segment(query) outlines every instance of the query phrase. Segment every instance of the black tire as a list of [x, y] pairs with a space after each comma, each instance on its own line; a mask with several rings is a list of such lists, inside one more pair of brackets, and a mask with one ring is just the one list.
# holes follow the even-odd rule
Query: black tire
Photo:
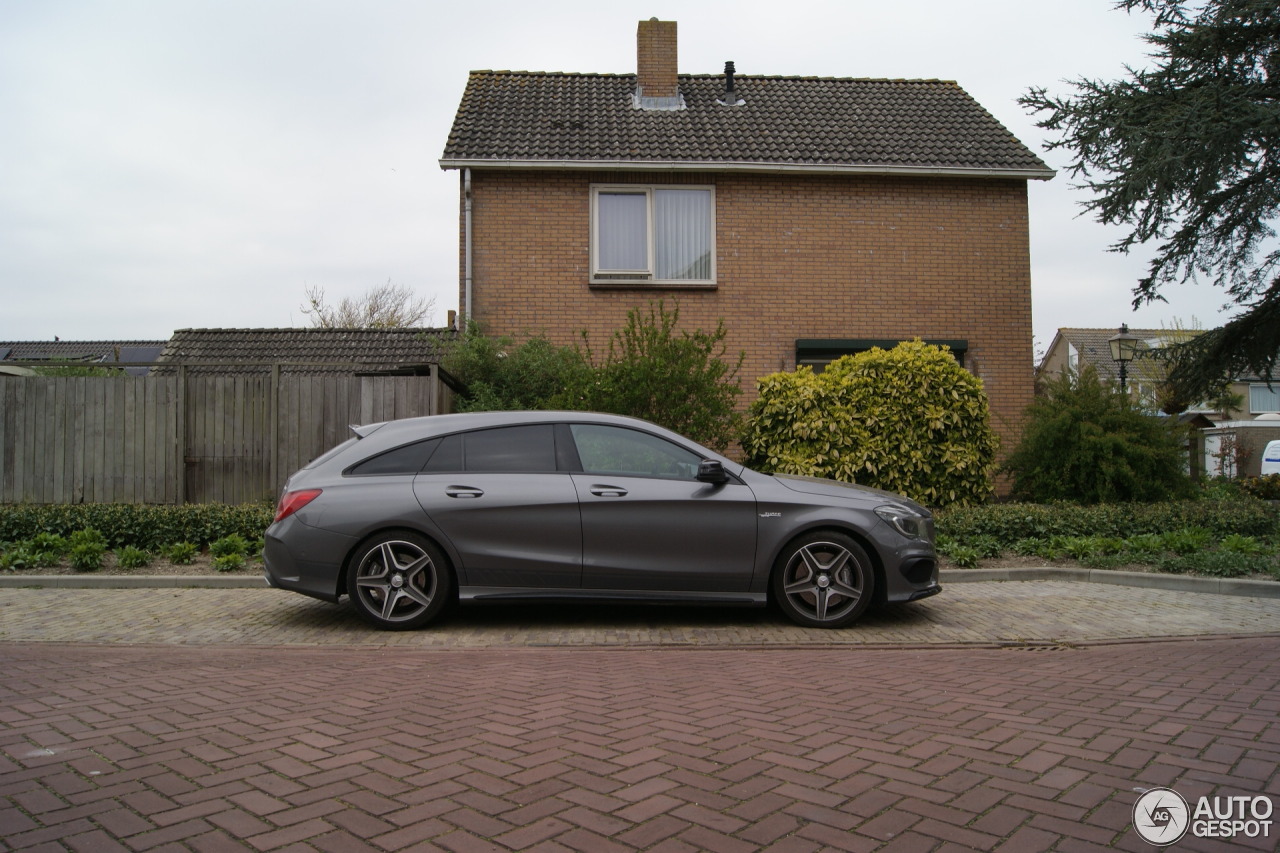
[[363, 544], [351, 557], [347, 574], [347, 587], [351, 602], [362, 618], [379, 628], [387, 630], [409, 630], [422, 627], [438, 615], [452, 595], [453, 581], [446, 559], [438, 547], [421, 535], [407, 531], [395, 531], [377, 535]]
[[847, 626], [860, 617], [872, 602], [875, 589], [875, 572], [866, 551], [847, 535], [832, 531], [817, 531], [802, 536], [788, 544], [775, 563], [771, 580], [775, 600], [785, 615], [794, 622], [805, 627], [836, 628]]

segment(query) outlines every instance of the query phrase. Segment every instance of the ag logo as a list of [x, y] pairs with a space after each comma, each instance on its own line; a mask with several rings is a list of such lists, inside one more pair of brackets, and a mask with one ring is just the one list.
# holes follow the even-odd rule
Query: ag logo
[[1159, 846], [1167, 846], [1180, 840], [1188, 829], [1190, 815], [1188, 805], [1182, 796], [1169, 788], [1153, 788], [1140, 795], [1133, 808], [1133, 826], [1144, 841]]

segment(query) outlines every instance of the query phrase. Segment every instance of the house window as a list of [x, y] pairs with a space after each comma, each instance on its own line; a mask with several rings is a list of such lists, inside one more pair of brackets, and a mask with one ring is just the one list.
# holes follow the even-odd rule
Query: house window
[[643, 283], [689, 286], [714, 284], [714, 193], [711, 187], [623, 185], [592, 187], [592, 229], [591, 242], [593, 283]]
[[1280, 412], [1280, 383], [1269, 386], [1265, 384], [1251, 384], [1249, 390], [1249, 410], [1251, 414], [1273, 413]]

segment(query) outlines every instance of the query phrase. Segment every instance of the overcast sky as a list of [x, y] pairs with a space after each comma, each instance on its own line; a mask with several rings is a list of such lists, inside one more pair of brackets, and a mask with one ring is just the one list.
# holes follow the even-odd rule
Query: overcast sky
[[[637, 21], [649, 17], [678, 21], [681, 73], [717, 73], [732, 59], [740, 74], [949, 79], [958, 83], [1053, 167], [1062, 170], [1064, 157], [1043, 151], [1044, 135], [1015, 101], [1031, 85], [1065, 93], [1068, 78], [1113, 78], [1146, 61], [1148, 19], [1114, 10], [1112, 0], [1045, 3], [1022, 0], [919, 0], [912, 4], [843, 0], [659, 1], [642, 5], [565, 0], [446, 3], [401, 0], [0, 0], [0, 340], [163, 340], [178, 328], [306, 326], [305, 289], [322, 287], [331, 303], [391, 280], [435, 299], [437, 325], [457, 306], [458, 176], [437, 166], [469, 69], [633, 73]], [[1131, 292], [1145, 259], [1106, 252], [1119, 234], [1078, 215], [1082, 194], [1062, 172], [1052, 183], [1030, 182], [1034, 324], [1038, 349], [1046, 347], [1059, 326], [1217, 324], [1224, 294], [1209, 286], [1168, 288], [1168, 304], [1131, 312]]]

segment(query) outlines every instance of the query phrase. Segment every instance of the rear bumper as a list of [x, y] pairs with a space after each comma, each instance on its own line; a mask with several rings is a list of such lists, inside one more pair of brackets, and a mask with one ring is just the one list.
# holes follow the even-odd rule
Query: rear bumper
[[310, 527], [291, 517], [269, 527], [264, 538], [264, 573], [266, 581], [271, 587], [295, 592], [330, 602], [337, 602], [343, 593], [342, 584], [342, 568], [346, 553], [355, 542], [349, 537]]

